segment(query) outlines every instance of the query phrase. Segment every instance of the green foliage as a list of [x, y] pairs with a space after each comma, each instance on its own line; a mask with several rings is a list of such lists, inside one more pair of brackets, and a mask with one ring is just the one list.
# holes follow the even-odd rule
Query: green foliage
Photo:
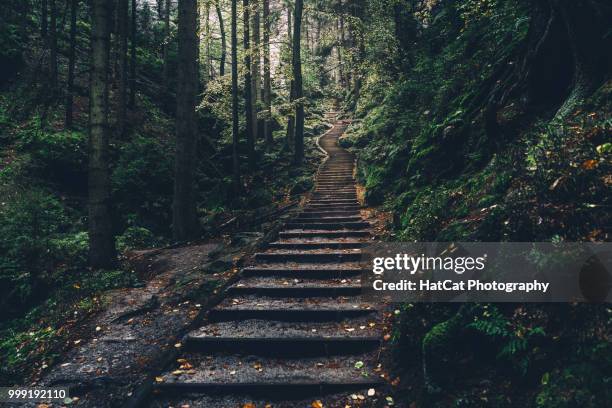
[[34, 287], [50, 280], [53, 268], [57, 255], [54, 251], [52, 238], [60, 236], [62, 231], [67, 228], [67, 218], [62, 204], [56, 197], [40, 189], [24, 189], [13, 186], [4, 186], [2, 190], [3, 201], [0, 210], [0, 252], [4, 255], [0, 260], [0, 278], [3, 302], [19, 300], [24, 300], [30, 296]]
[[135, 135], [131, 140], [120, 147], [117, 162], [111, 176], [114, 200], [118, 214], [123, 218], [125, 224], [142, 226], [157, 232], [168, 232], [171, 217], [170, 210], [172, 195], [173, 156], [168, 153], [168, 145], [158, 140]]
[[290, 194], [293, 195], [300, 194], [306, 192], [310, 190], [314, 187], [314, 182], [312, 177], [306, 176], [301, 176], [303, 177], [298, 177], [295, 181], [293, 185], [290, 189]]
[[155, 247], [158, 241], [151, 231], [145, 228], [141, 227], [130, 226], [122, 234], [117, 237], [117, 249], [121, 251], [127, 251], [125, 250]]
[[524, 326], [517, 322], [512, 323], [501, 313], [497, 307], [484, 304], [482, 314], [475, 316], [473, 322], [469, 323], [467, 327], [471, 328], [485, 335], [490, 337], [499, 344], [498, 358], [508, 360], [525, 375], [529, 367], [531, 354], [534, 351], [530, 344], [539, 337], [543, 337], [546, 334], [543, 328], [538, 326]]
[[[536, 398], [535, 403], [538, 408], [563, 408], [578, 407], [595, 408], [605, 406], [612, 400], [610, 368], [609, 361], [607, 366], [596, 361], [589, 361], [573, 364], [564, 368], [545, 373], [541, 379], [541, 389]], [[608, 360], [612, 352], [607, 345], [602, 343], [595, 352]], [[605, 349], [606, 354], [600, 352]]]

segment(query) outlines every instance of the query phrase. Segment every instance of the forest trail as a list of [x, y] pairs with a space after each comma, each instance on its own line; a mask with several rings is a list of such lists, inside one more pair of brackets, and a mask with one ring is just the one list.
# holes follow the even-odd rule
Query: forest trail
[[354, 156], [338, 145], [338, 139], [347, 127], [345, 122], [338, 120], [332, 128], [320, 138], [320, 145], [328, 154], [328, 159], [320, 166], [314, 193], [300, 214], [286, 225], [279, 235], [278, 241], [270, 244], [264, 252], [255, 254], [255, 264], [242, 270], [241, 280], [229, 288], [226, 298], [210, 311], [205, 325], [188, 334], [183, 342], [184, 353], [172, 368], [158, 379], [151, 406], [160, 407], [265, 407], [325, 406], [345, 406], [352, 393], [367, 395], [369, 389], [382, 383], [376, 369], [382, 337], [381, 328], [382, 312], [372, 305], [360, 301], [360, 248], [370, 240], [371, 225], [362, 218], [353, 175]]

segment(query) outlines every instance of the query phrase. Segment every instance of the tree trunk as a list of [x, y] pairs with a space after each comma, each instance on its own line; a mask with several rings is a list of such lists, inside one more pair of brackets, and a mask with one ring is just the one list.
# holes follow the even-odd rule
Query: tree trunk
[[294, 83], [294, 91], [296, 103], [295, 122], [295, 141], [294, 160], [296, 164], [302, 164], [304, 153], [304, 108], [302, 99], [303, 95], [302, 82], [301, 55], [301, 24], [303, 8], [303, 0], [296, 0], [294, 15], [293, 50], [293, 56], [292, 60]]
[[259, 0], [253, 0], [254, 8], [252, 23], [252, 36], [253, 40], [252, 63], [251, 67], [252, 71], [252, 93], [253, 105], [252, 103], [253, 111], [253, 129], [254, 139], [258, 140], [259, 121], [258, 117], [260, 100], [261, 100], [261, 69], [260, 34], [260, 21]]
[[210, 5], [208, 1], [203, 2], [203, 7], [202, 14], [205, 15], [205, 19], [203, 19], [203, 27], [201, 27], [201, 33], [203, 34], [203, 38], [205, 46], [205, 53], [203, 61], [204, 64], [205, 80], [213, 79], [214, 73], [211, 61], [212, 61], [210, 49]]
[[222, 12], [219, 1], [218, 0], [215, 4], [216, 11], [219, 22], [219, 26], [221, 38], [221, 54], [219, 72], [220, 76], [225, 76], [225, 67], [227, 50], [225, 30], [224, 26], [224, 22]]
[[134, 110], [136, 103], [136, 49], [137, 19], [137, 0], [132, 0], [131, 5], [131, 36], [130, 76], [129, 81], [130, 85], [129, 108]]
[[239, 141], [238, 86], [237, 41], [237, 0], [232, 0], [231, 7], [231, 54], [232, 62], [231, 69], [232, 91], [232, 158], [233, 180], [233, 189], [235, 194], [239, 193], [241, 189], [240, 172], [238, 152]]
[[124, 137], [126, 132], [128, 92], [128, 26], [129, 0], [119, 0], [118, 7], [118, 18], [119, 40], [120, 49], [119, 58], [119, 98], [117, 114], [117, 133], [119, 137]]
[[48, 32], [48, 0], [42, 0], [41, 3], [41, 35], [42, 39], [46, 39]]
[[197, 0], [179, 0], [178, 27], [178, 74], [176, 124], [177, 137], [176, 144], [174, 192], [173, 203], [173, 238], [178, 241], [183, 241], [194, 237], [197, 231], [197, 221], [194, 188], [194, 179], [196, 140], [198, 130], [196, 113], [197, 97], [199, 88], [198, 69], [198, 26], [197, 22], [198, 14]]
[[[293, 112], [290, 112], [288, 116], [286, 134], [285, 140], [285, 144], [289, 151], [293, 151], [294, 145], [295, 123], [295, 118]], [[287, 8], [287, 18], [288, 38], [288, 42], [292, 48], [293, 41], [292, 30], [292, 13], [289, 5]], [[289, 100], [290, 104], [294, 101], [294, 82], [292, 78], [289, 82]]]
[[71, 18], [70, 23], [70, 44], [68, 62], [68, 72], [67, 89], [65, 111], [65, 126], [67, 129], [71, 129], [73, 125], [73, 109], [74, 87], [75, 74], [76, 54], [77, 17], [79, 0], [70, 0], [71, 9], [70, 14]]
[[57, 29], [57, 9], [56, 0], [50, 0], [50, 17], [49, 40], [50, 55], [49, 68], [50, 82], [53, 89], [55, 92], [57, 90], [58, 82], [58, 52]]
[[263, 93], [263, 97], [266, 113], [263, 125], [263, 131], [266, 143], [267, 146], [271, 146], [273, 142], [272, 128], [271, 123], [272, 114], [271, 107], [271, 83], [270, 60], [270, 0], [263, 0], [263, 49], [264, 53], [263, 58], [264, 88]]
[[166, 97], [169, 93], [169, 59], [170, 24], [171, 0], [165, 0], [164, 25], [164, 29], [163, 54], [163, 85], [166, 91]]
[[89, 201], [89, 257], [90, 265], [95, 268], [106, 268], [114, 266], [116, 253], [114, 238], [112, 232], [112, 221], [110, 213], [110, 184], [108, 164], [108, 83], [109, 53], [110, 38], [109, 33], [108, 4], [106, 0], [93, 0], [92, 33], [92, 62], [90, 100], [89, 170], [88, 179]]
[[254, 123], [257, 120], [253, 116], [252, 80], [251, 75], [251, 58], [250, 41], [249, 26], [250, 19], [249, 4], [249, 0], [243, 0], [243, 39], [245, 59], [245, 105], [246, 123], [247, 145], [248, 165], [252, 171], [255, 167], [255, 154], [254, 141], [255, 143]]

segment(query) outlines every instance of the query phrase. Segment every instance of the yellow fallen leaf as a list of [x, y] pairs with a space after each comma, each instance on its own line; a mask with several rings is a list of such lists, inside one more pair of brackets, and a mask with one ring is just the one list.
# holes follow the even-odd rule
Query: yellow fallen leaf
[[256, 408], [255, 404], [254, 404], [250, 402], [246, 403], [245, 403], [242, 408]]
[[320, 400], [315, 400], [317, 401], [313, 401], [311, 405], [312, 408], [323, 408], [323, 404], [322, 403]]
[[164, 381], [163, 377], [158, 377], [160, 376], [156, 377], [155, 376], [155, 381], [159, 383], [164, 382]]

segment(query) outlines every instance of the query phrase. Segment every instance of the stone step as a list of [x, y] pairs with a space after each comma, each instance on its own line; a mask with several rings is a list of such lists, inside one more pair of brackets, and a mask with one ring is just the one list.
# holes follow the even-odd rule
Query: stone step
[[339, 262], [357, 262], [361, 260], [362, 254], [360, 249], [317, 249], [303, 250], [281, 249], [273, 249], [266, 252], [254, 254], [256, 261], [271, 262], [297, 262], [316, 263]]
[[370, 236], [370, 230], [316, 230], [310, 229], [306, 230], [302, 229], [295, 229], [293, 230], [285, 230], [279, 233], [279, 238], [307, 238], [316, 237], [337, 238], [360, 237], [366, 237]]
[[304, 211], [299, 214], [299, 217], [304, 218], [330, 217], [331, 216], [359, 216], [360, 214], [359, 209], [351, 210], [343, 210], [327, 209], [323, 209], [318, 211], [312, 210]]
[[351, 205], [330, 205], [326, 204], [316, 205], [310, 204], [304, 208], [303, 213], [324, 212], [345, 211], [358, 212], [361, 210], [361, 206], [357, 204]]
[[209, 321], [243, 320], [248, 319], [261, 319], [285, 321], [336, 321], [358, 316], [370, 315], [376, 311], [374, 307], [368, 303], [360, 302], [358, 297], [320, 297], [304, 299], [300, 298], [283, 298], [248, 295], [235, 298], [226, 298], [208, 313]]
[[287, 322], [251, 319], [238, 322], [234, 321], [212, 323], [191, 332], [184, 338], [183, 342], [188, 351], [215, 352], [237, 352], [260, 356], [307, 357], [325, 355], [337, 355], [357, 353], [363, 352], [379, 346], [382, 339], [381, 325], [376, 323], [374, 319], [362, 318], [337, 322]]
[[271, 243], [267, 246], [270, 248], [277, 249], [296, 249], [300, 250], [313, 249], [321, 249], [325, 248], [330, 249], [339, 249], [360, 248], [368, 244], [367, 242], [354, 240], [347, 240], [341, 241], [320, 239], [322, 240], [306, 241], [302, 240], [294, 241], [279, 241]]
[[287, 229], [294, 229], [327, 230], [340, 230], [344, 229], [355, 230], [359, 230], [365, 228], [370, 228], [370, 223], [362, 221], [358, 221], [356, 222], [318, 222], [314, 223], [292, 222], [286, 224]]
[[[209, 393], [237, 393], [253, 395], [261, 395], [269, 397], [294, 399], [304, 395], [319, 395], [336, 391], [348, 391], [377, 386], [384, 383], [374, 370], [374, 364], [369, 362], [375, 359], [374, 353], [349, 356], [330, 356], [294, 359], [238, 355], [205, 356], [187, 353], [181, 363], [177, 362], [175, 366], [162, 376], [155, 386], [160, 392], [175, 391], [205, 391]], [[354, 368], [357, 361], [365, 362], [361, 369]], [[181, 364], [184, 368], [187, 362], [192, 369], [181, 369]]]
[[356, 276], [364, 272], [361, 266], [357, 263], [316, 263], [308, 264], [268, 263], [247, 267], [242, 269], [241, 273], [243, 277], [279, 277], [309, 279], [340, 279], [344, 278], [348, 279], [352, 278], [357, 280]]
[[345, 216], [327, 216], [309, 217], [305, 217], [301, 215], [294, 219], [293, 218], [293, 222], [304, 223], [308, 223], [331, 222], [357, 222], [362, 220], [361, 215]]

